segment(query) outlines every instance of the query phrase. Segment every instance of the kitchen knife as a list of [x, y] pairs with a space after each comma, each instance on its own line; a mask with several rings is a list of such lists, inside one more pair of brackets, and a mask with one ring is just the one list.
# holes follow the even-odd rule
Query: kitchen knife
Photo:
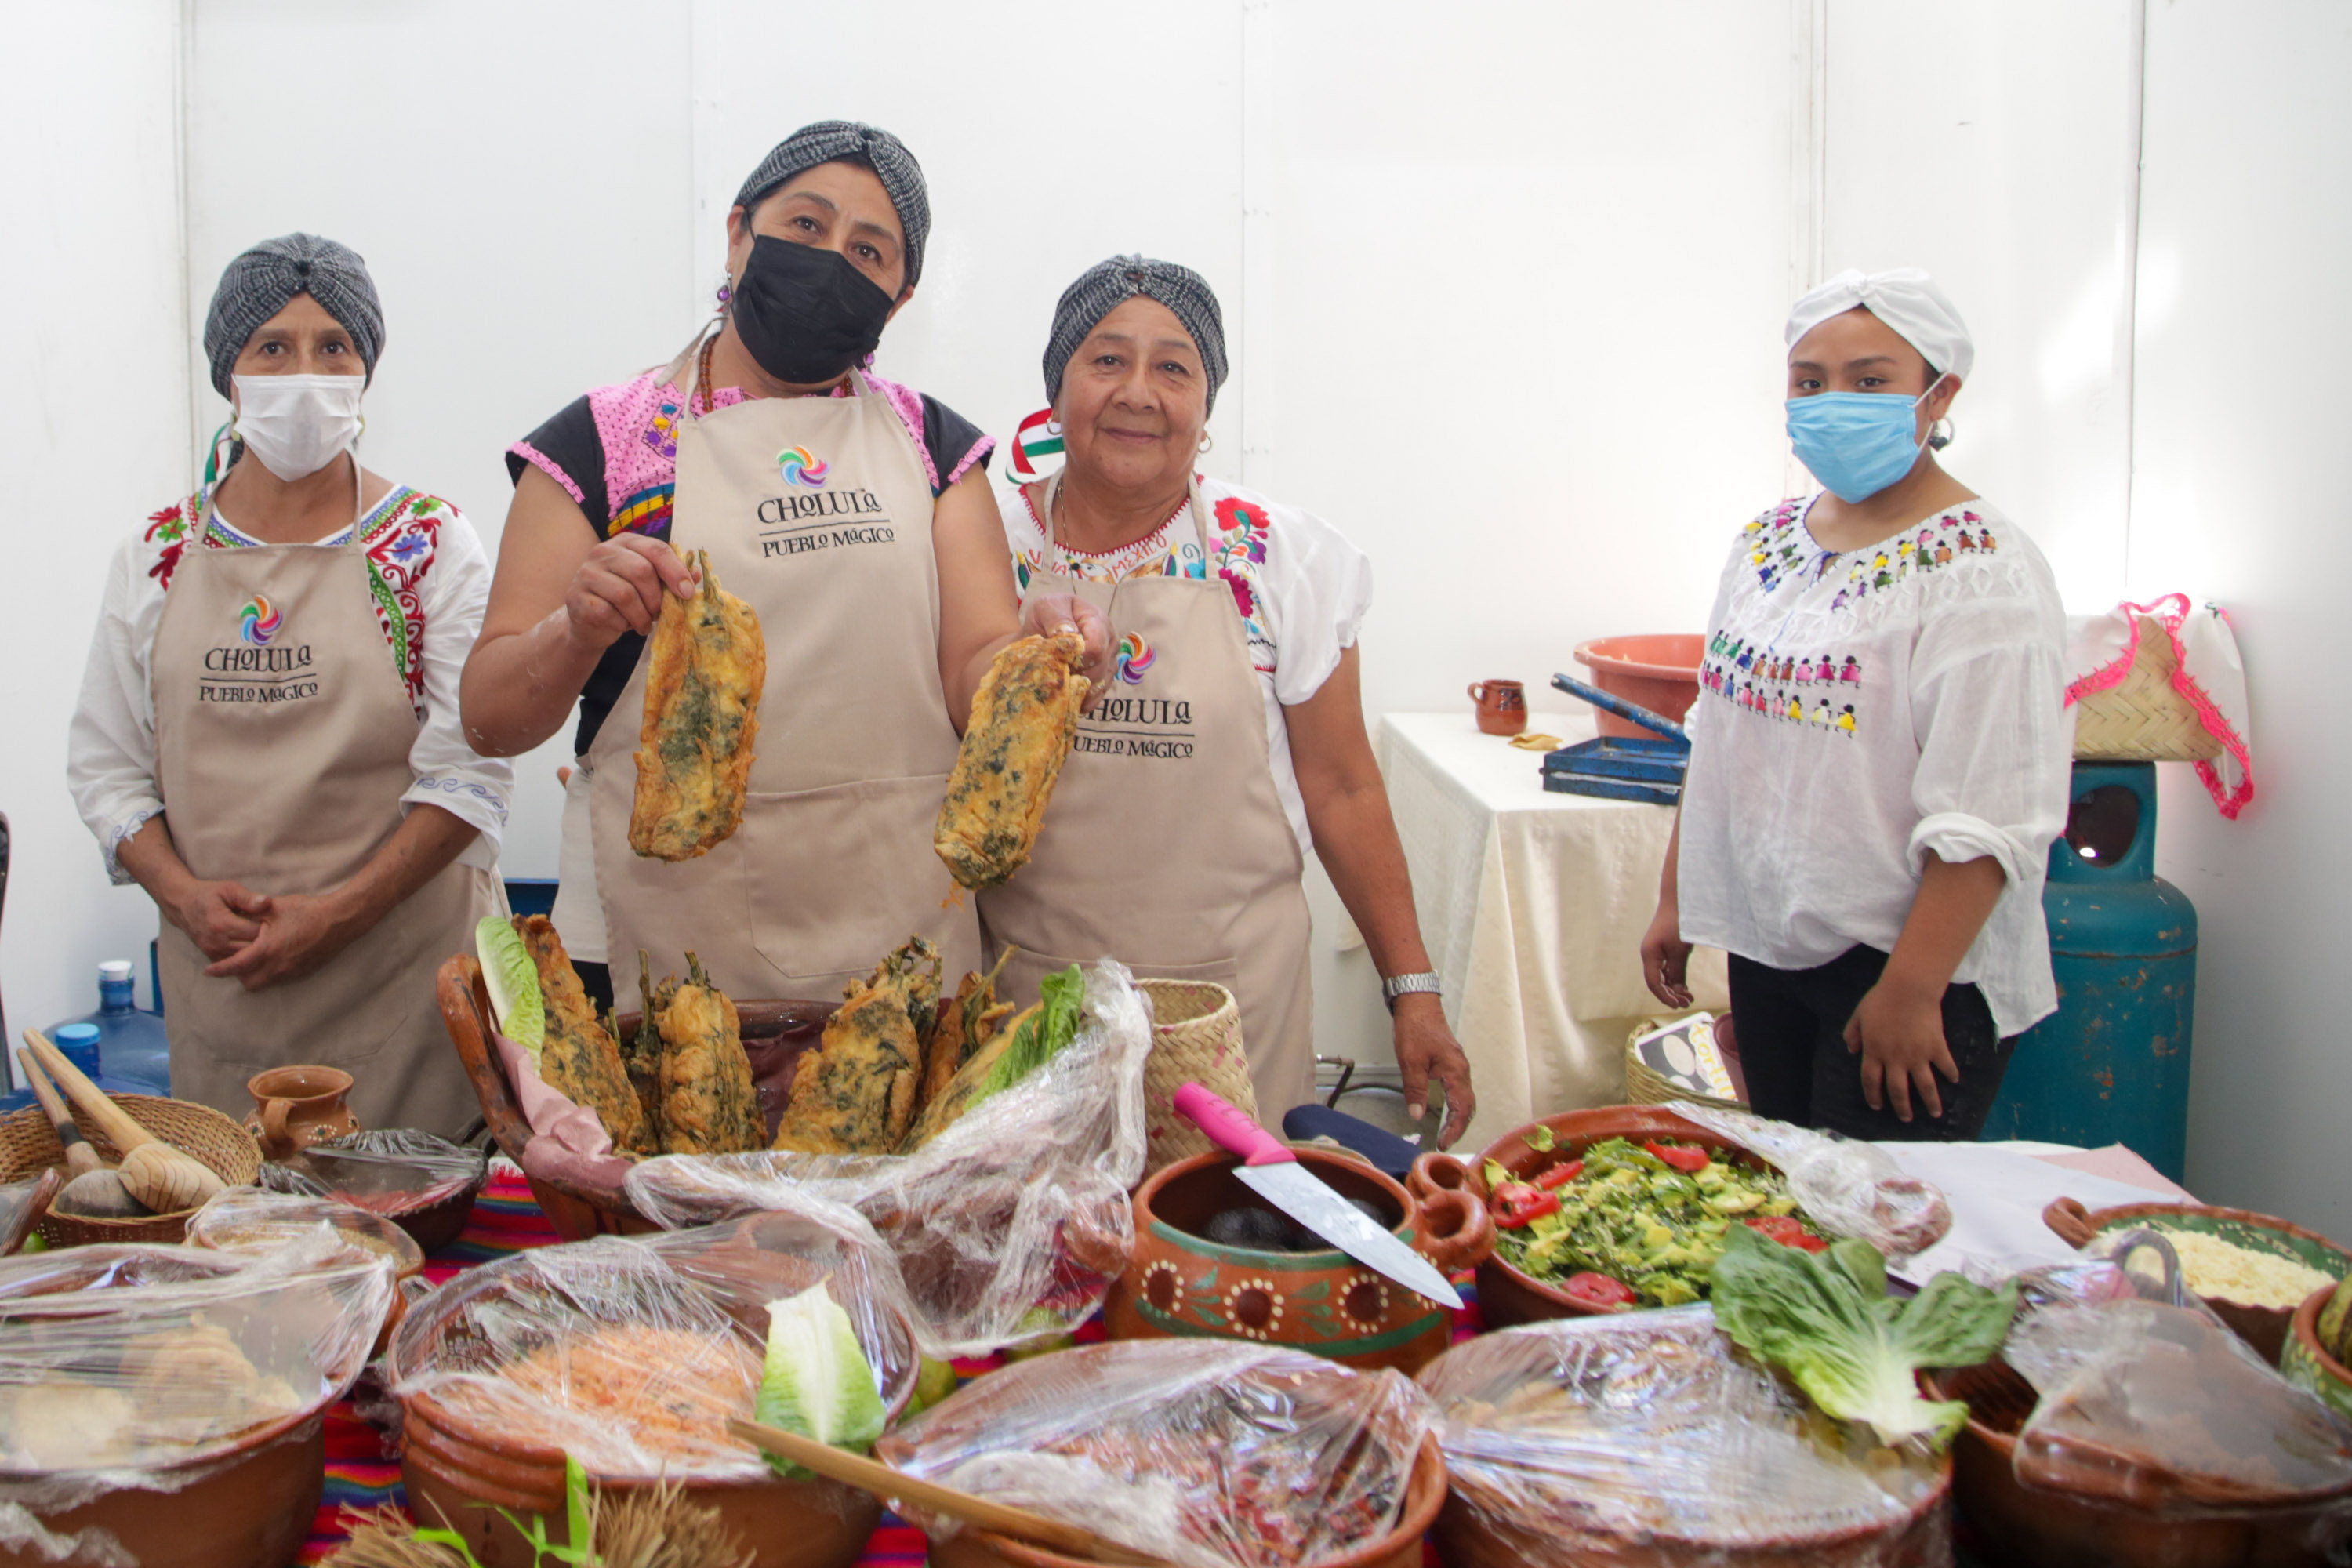
[[1463, 1306], [1462, 1299], [1433, 1264], [1359, 1210], [1301, 1163], [1295, 1153], [1265, 1131], [1257, 1122], [1198, 1083], [1186, 1083], [1174, 1093], [1173, 1109], [1201, 1128], [1214, 1142], [1244, 1161], [1234, 1172], [1240, 1180], [1287, 1215], [1331, 1245], [1393, 1281], [1452, 1310]]

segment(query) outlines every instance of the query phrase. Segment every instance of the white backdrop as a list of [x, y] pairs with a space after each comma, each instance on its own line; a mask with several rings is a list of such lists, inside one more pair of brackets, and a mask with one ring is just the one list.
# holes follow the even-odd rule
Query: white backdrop
[[[1979, 342], [1950, 462], [2041, 539], [2076, 608], [2175, 581], [2256, 599], [2294, 552], [2236, 542], [2284, 539], [2318, 500], [2315, 452], [2262, 445], [2198, 456], [2224, 330], [2193, 353], [2152, 332], [2151, 290], [2185, 323], [2227, 267], [2265, 261], [2273, 231], [2320, 243], [2297, 302], [2331, 297], [2342, 241], [2342, 127], [2265, 95], [2263, 73], [2288, 57], [2315, 83], [2343, 64], [2343, 9], [2328, 0], [2249, 0], [2262, 25], [2231, 34], [2232, 0], [2171, 0], [2155, 9], [2146, 83], [2151, 218], [2140, 225], [2141, 6], [2137, 0], [1697, 0], [1675, 7], [1506, 0], [1435, 15], [1394, 0], [1200, 0], [1174, 14], [1049, 0], [781, 7], [741, 0], [417, 0], [366, 7], [281, 0], [90, 0], [26, 14], [12, 38], [32, 60], [0, 110], [15, 156], [0, 162], [13, 242], [0, 252], [0, 342], [11, 368], [0, 439], [18, 484], [0, 510], [0, 550], [31, 601], [0, 624], [12, 686], [0, 793], [18, 836], [0, 988], [20, 1023], [87, 1007], [90, 966], [152, 931], [143, 896], [108, 889], [61, 786], [64, 725], [108, 553], [143, 515], [187, 489], [224, 407], [190, 353], [218, 268], [245, 244], [300, 226], [366, 254], [388, 306], [389, 346], [368, 406], [371, 466], [456, 500], [494, 545], [509, 492], [500, 449], [582, 390], [667, 357], [709, 310], [731, 192], [768, 144], [811, 118], [863, 117], [899, 131], [926, 163], [938, 219], [922, 289], [886, 340], [881, 364], [1001, 434], [1042, 400], [1036, 360], [1054, 297], [1077, 269], [1112, 250], [1142, 249], [1199, 267], [1223, 297], [1237, 360], [1206, 465], [1329, 516], [1373, 556], [1380, 594], [1364, 637], [1367, 711], [1454, 707], [1472, 678], [1545, 679], [1585, 637], [1698, 626], [1728, 534], [1795, 479], [1780, 432], [1780, 321], [1791, 292], [1840, 266], [1927, 265], [1948, 282]], [[2246, 914], [2232, 942], [2209, 909], [2208, 997], [2283, 985], [2258, 908], [2332, 894], [2332, 860], [2281, 848], [2231, 879]], [[1320, 1046], [1378, 1058], [1385, 1031], [1361, 955], [1331, 952], [1332, 900], [1318, 888]], [[552, 874], [558, 746], [524, 762], [506, 868]], [[2293, 504], [2212, 510], [2238, 456], [2311, 476]], [[2217, 1194], [2276, 1176], [2204, 1116], [2191, 1173]], [[2269, 618], [2242, 616], [2261, 701]], [[2223, 100], [2195, 63], [2227, 35]], [[2210, 864], [2254, 836], [2196, 839]]]

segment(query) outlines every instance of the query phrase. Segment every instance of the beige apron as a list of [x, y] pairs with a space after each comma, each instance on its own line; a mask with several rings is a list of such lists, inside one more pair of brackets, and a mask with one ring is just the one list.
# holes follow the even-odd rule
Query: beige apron
[[[182, 553], [156, 628], [151, 675], [160, 795], [178, 853], [196, 878], [238, 881], [261, 895], [322, 894], [359, 872], [400, 826], [419, 721], [385, 647], [357, 525], [346, 545], [277, 544], [214, 551], [194, 541]], [[343, 1068], [357, 1080], [349, 1101], [364, 1127], [412, 1127], [454, 1137], [478, 1115], [478, 1104], [438, 1015], [434, 975], [446, 956], [472, 951], [475, 921], [502, 907], [489, 873], [455, 861], [314, 973], [255, 991], [203, 973], [208, 961], [182, 931], [163, 923], [159, 955], [174, 1095], [238, 1115], [252, 1109], [247, 1079], [274, 1066], [317, 1063]], [[264, 603], [276, 622], [247, 613]]]
[[681, 551], [704, 549], [725, 588], [747, 601], [759, 616], [767, 658], [755, 755], [740, 829], [703, 857], [673, 864], [636, 856], [627, 844], [648, 664], [643, 658], [591, 745], [591, 829], [616, 1006], [635, 1006], [638, 948], [652, 953], [654, 973], [681, 973], [690, 948], [723, 990], [736, 998], [833, 1000], [910, 934], [927, 934], [943, 949], [950, 984], [979, 961], [977, 917], [931, 848], [938, 813], [959, 747], [938, 668], [940, 607], [929, 482], [906, 426], [886, 398], [853, 372], [854, 395], [752, 399], [694, 417], [679, 429], [672, 541]]
[[[1138, 636], [1151, 654], [1139, 681], [1117, 676], [1097, 711], [1080, 721], [1076, 747], [1056, 783], [1032, 858], [1007, 884], [979, 895], [992, 952], [1009, 942], [1022, 949], [1007, 966], [1008, 994], [1027, 1003], [1045, 972], [1111, 955], [1143, 977], [1213, 980], [1234, 992], [1259, 1116], [1270, 1124], [1313, 1095], [1314, 1063], [1308, 916], [1300, 847], [1273, 780], [1262, 689], [1230, 588], [1219, 578], [1139, 576], [1106, 585], [1050, 570], [1034, 574], [1028, 592], [1080, 594], [1104, 612], [1115, 636]], [[1062, 561], [1051, 518], [1060, 475], [1048, 479], [1043, 509], [1053, 563]], [[1207, 561], [1211, 536], [1196, 483], [1190, 510]]]

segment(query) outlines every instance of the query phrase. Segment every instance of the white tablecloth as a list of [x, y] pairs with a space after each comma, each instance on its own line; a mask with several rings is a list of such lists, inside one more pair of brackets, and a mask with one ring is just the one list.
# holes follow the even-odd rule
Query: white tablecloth
[[[1444, 988], [1444, 1009], [1471, 1064], [1480, 1108], [1464, 1143], [1474, 1149], [1527, 1121], [1561, 1110], [1622, 1101], [1622, 1045], [1634, 1021], [1666, 1012], [1643, 985], [1638, 947], [1652, 917], [1674, 813], [1667, 807], [1544, 791], [1540, 754], [1479, 732], [1468, 710], [1448, 714], [1391, 714], [1382, 719], [1376, 747], [1412, 879], [1422, 931]], [[1722, 954], [1706, 950], [1693, 955], [1690, 978], [1697, 1006], [1717, 1012], [1728, 1005]], [[1532, 712], [1528, 729], [1577, 742], [1595, 732], [1590, 709], [1581, 713]]]

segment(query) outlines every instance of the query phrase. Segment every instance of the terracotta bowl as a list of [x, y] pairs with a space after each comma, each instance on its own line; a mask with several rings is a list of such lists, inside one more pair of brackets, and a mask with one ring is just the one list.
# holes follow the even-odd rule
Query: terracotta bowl
[[[1448, 1496], [1445, 1468], [1434, 1436], [1425, 1440], [1409, 1480], [1404, 1510], [1395, 1529], [1348, 1554], [1318, 1560], [1313, 1568], [1419, 1568], [1423, 1562], [1423, 1536], [1437, 1517]], [[1097, 1560], [1067, 1556], [974, 1528], [929, 1542], [929, 1558], [931, 1568], [1095, 1568]]]
[[[2205, 1233], [2252, 1250], [2269, 1252], [2340, 1279], [2352, 1271], [2352, 1251], [2328, 1238], [2281, 1218], [2240, 1209], [2188, 1204], [2152, 1202], [2087, 1210], [2076, 1200], [2061, 1197], [2043, 1209], [2044, 1224], [2071, 1245], [2081, 1249], [2107, 1233], [2138, 1228], [2158, 1219], [2178, 1228]], [[2280, 1364], [2295, 1310], [2242, 1303], [2217, 1297], [2205, 1297], [2206, 1304], [2272, 1365]]]
[[2316, 1568], [2327, 1559], [2307, 1543], [2317, 1516], [2308, 1509], [2229, 1519], [2172, 1517], [2066, 1492], [2022, 1486], [2013, 1469], [2017, 1436], [2037, 1403], [2032, 1387], [2003, 1361], [1971, 1368], [1927, 1372], [1921, 1376], [1929, 1398], [1964, 1400], [1970, 1407], [1969, 1421], [1954, 1446], [1955, 1492], [1959, 1508], [1989, 1548], [1986, 1560], [2022, 1568]]
[[[1105, 1332], [1112, 1339], [1190, 1336], [1234, 1338], [1286, 1345], [1361, 1368], [1393, 1367], [1410, 1374], [1443, 1352], [1451, 1339], [1448, 1310], [1386, 1279], [1338, 1250], [1296, 1253], [1220, 1245], [1201, 1234], [1212, 1215], [1225, 1209], [1274, 1207], [1234, 1176], [1234, 1156], [1213, 1152], [1181, 1160], [1150, 1176], [1133, 1196], [1135, 1246], [1127, 1269], [1111, 1287], [1104, 1310]], [[1478, 1265], [1494, 1245], [1493, 1225], [1485, 1206], [1467, 1191], [1468, 1174], [1452, 1156], [1426, 1153], [1414, 1165], [1412, 1189], [1349, 1157], [1301, 1149], [1297, 1156], [1318, 1176], [1346, 1196], [1366, 1198], [1382, 1209], [1395, 1235], [1449, 1274]]]
[[[412, 1512], [423, 1521], [446, 1524], [463, 1534], [481, 1568], [529, 1568], [535, 1559], [520, 1531], [498, 1510], [547, 1519], [551, 1536], [563, 1536], [565, 1455], [560, 1449], [520, 1440], [428, 1394], [403, 1394], [402, 1472]], [[750, 1568], [845, 1568], [855, 1563], [881, 1517], [881, 1503], [870, 1495], [822, 1478], [791, 1479], [771, 1474], [740, 1480], [684, 1480], [684, 1495], [718, 1511], [725, 1526], [755, 1550]], [[718, 1304], [761, 1338], [767, 1332], [763, 1303], [811, 1281], [793, 1271], [809, 1267], [785, 1254], [760, 1251], [754, 1240], [740, 1254], [740, 1267], [715, 1253], [702, 1255], [690, 1272], [716, 1288]], [[388, 1381], [394, 1384], [437, 1352], [458, 1309], [503, 1292], [507, 1284], [495, 1265], [457, 1277], [418, 1305], [390, 1352]], [[900, 1352], [887, 1366], [886, 1421], [896, 1423], [912, 1398], [919, 1368], [911, 1330], [899, 1320]], [[660, 1476], [598, 1476], [593, 1479], [605, 1491], [635, 1491], [661, 1485]]]
[[[1679, 723], [1696, 700], [1706, 638], [1700, 634], [1658, 634], [1597, 638], [1578, 645], [1572, 656], [1591, 671], [1591, 685]], [[1653, 732], [1597, 709], [1598, 734], [1623, 738], [1653, 738]]]
[[2278, 1364], [2286, 1381], [2315, 1395], [2339, 1417], [2352, 1424], [2352, 1373], [2320, 1345], [2316, 1322], [2333, 1292], [2333, 1287], [2315, 1290], [2293, 1314], [2289, 1335]]
[[[1483, 1180], [1475, 1174], [1489, 1160], [1505, 1167], [1515, 1179], [1528, 1180], [1545, 1168], [1574, 1159], [1592, 1144], [1618, 1136], [1638, 1143], [1654, 1139], [1704, 1145], [1722, 1158], [1755, 1159], [1727, 1140], [1660, 1107], [1618, 1106], [1564, 1112], [1507, 1132], [1485, 1150], [1471, 1174], [1473, 1194], [1483, 1201], [1487, 1195]], [[1596, 1315], [1596, 1310], [1575, 1301], [1559, 1287], [1539, 1280], [1514, 1267], [1497, 1251], [1478, 1265], [1476, 1279], [1482, 1313], [1490, 1329], [1571, 1316]], [[1538, 1152], [1525, 1142], [1538, 1125], [1551, 1130], [1555, 1149]]]

